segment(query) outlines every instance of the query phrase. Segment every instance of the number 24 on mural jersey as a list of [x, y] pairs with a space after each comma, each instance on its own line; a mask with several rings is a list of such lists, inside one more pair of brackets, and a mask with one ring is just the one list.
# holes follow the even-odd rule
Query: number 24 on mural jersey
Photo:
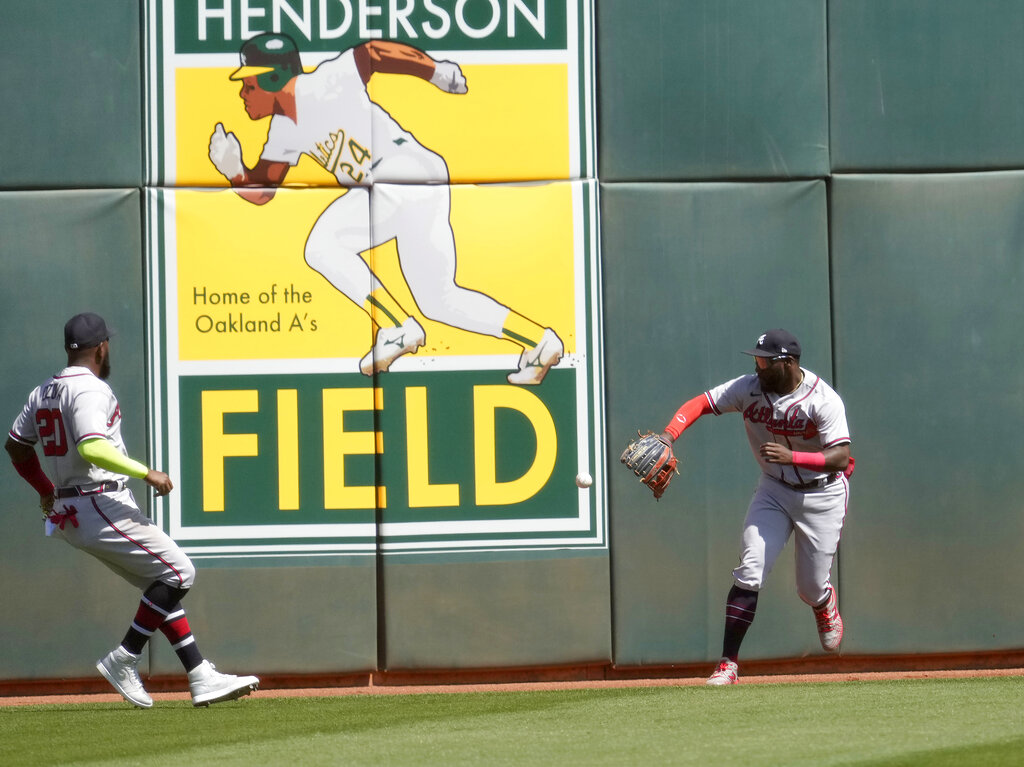
[[342, 161], [342, 155], [346, 146], [344, 129], [330, 135], [331, 141], [329, 148], [321, 143], [316, 144], [319, 152], [316, 158], [324, 168], [334, 174], [338, 167], [357, 183], [362, 181], [365, 176], [364, 170], [357, 170], [357, 166], [361, 166], [371, 156], [369, 151], [354, 139], [348, 139], [347, 146], [351, 157], [355, 162], [355, 167], [352, 163]]

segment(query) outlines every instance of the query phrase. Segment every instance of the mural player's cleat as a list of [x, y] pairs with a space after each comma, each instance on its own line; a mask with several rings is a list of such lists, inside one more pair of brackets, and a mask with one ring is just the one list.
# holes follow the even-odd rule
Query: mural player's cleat
[[413, 317], [409, 317], [401, 326], [389, 328], [382, 327], [378, 330], [374, 346], [360, 361], [360, 370], [364, 375], [371, 376], [375, 373], [387, 372], [393, 362], [399, 357], [406, 354], [413, 353], [425, 343], [425, 331]]
[[96, 668], [104, 677], [122, 696], [125, 700], [140, 708], [148, 708], [153, 706], [153, 700], [143, 686], [138, 670], [139, 656], [133, 654], [119, 646], [96, 663]]
[[819, 608], [815, 608], [814, 612], [821, 645], [824, 650], [831, 653], [838, 652], [842, 641], [844, 628], [842, 619], [838, 609], [836, 594], [834, 588], [830, 587], [828, 600]]
[[259, 679], [255, 676], [237, 676], [218, 672], [209, 660], [204, 660], [201, 664], [188, 673], [189, 687], [194, 707], [207, 706], [214, 703], [229, 701], [245, 696], [258, 689]]
[[559, 336], [549, 327], [545, 332], [536, 347], [524, 349], [521, 355], [518, 369], [507, 376], [508, 383], [518, 385], [533, 385], [540, 384], [551, 367], [558, 363], [563, 354], [564, 348]]
[[737, 684], [738, 680], [738, 664], [726, 658], [722, 658], [717, 668], [709, 678], [705, 685], [716, 686], [720, 686]]

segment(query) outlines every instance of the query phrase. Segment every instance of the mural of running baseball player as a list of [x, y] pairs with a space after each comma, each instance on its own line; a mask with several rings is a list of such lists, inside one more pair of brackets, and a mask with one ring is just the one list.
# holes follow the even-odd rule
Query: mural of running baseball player
[[456, 243], [450, 220], [449, 174], [444, 158], [422, 145], [367, 94], [367, 84], [375, 73], [412, 75], [427, 81], [448, 94], [464, 94], [469, 91], [461, 68], [454, 61], [438, 61], [408, 44], [375, 40], [352, 47], [305, 74], [296, 42], [286, 34], [264, 33], [245, 42], [240, 49], [241, 65], [229, 78], [241, 82], [240, 96], [252, 121], [270, 117], [267, 140], [254, 167], [245, 167], [239, 139], [217, 122], [209, 142], [209, 159], [242, 199], [259, 206], [271, 201], [290, 168], [305, 154], [329, 171], [347, 191], [322, 212], [305, 241], [305, 262], [367, 314], [377, 329], [372, 349], [360, 360], [360, 371], [368, 376], [387, 371], [398, 357], [416, 352], [425, 342], [425, 330], [406, 306], [402, 306], [359, 254], [394, 239], [402, 272], [415, 304], [426, 318], [471, 332], [508, 340], [522, 347], [518, 367], [506, 376], [510, 384], [538, 385], [565, 352], [562, 340], [552, 328], [543, 326], [481, 292], [460, 286], [456, 280]]

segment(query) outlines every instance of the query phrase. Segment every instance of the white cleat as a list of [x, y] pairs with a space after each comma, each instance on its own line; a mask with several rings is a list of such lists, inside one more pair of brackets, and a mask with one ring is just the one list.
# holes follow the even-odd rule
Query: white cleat
[[138, 665], [140, 657], [129, 652], [119, 645], [107, 655], [96, 663], [96, 668], [118, 692], [128, 702], [138, 707], [148, 708], [153, 706], [153, 700], [144, 687], [138, 672]]
[[726, 658], [722, 658], [717, 668], [709, 678], [705, 684], [712, 686], [720, 686], [737, 684], [738, 680], [738, 664]]
[[518, 369], [507, 376], [508, 383], [518, 385], [536, 385], [541, 383], [550, 368], [558, 363], [564, 352], [562, 341], [552, 329], [548, 328], [544, 332], [541, 340], [536, 347], [524, 349], [521, 355]]
[[367, 376], [371, 376], [376, 373], [387, 372], [393, 362], [399, 357], [406, 354], [413, 353], [425, 343], [425, 332], [421, 326], [413, 317], [409, 317], [401, 326], [390, 328], [380, 328], [377, 333], [373, 348], [360, 360], [360, 371]]
[[838, 652], [842, 641], [844, 628], [842, 619], [838, 609], [835, 589], [829, 586], [829, 596], [823, 606], [814, 609], [814, 613], [820, 640], [822, 647], [826, 652], [833, 653]]
[[217, 672], [213, 664], [205, 659], [200, 665], [188, 673], [189, 686], [194, 707], [208, 706], [214, 703], [234, 700], [249, 694], [257, 689], [259, 685], [259, 679], [255, 676], [238, 676]]

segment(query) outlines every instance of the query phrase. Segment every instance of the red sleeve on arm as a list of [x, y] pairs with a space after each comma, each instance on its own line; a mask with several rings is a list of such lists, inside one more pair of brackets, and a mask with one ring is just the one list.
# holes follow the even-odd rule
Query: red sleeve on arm
[[700, 417], [713, 412], [710, 402], [705, 394], [700, 394], [682, 405], [665, 429], [674, 439], [678, 439], [682, 432]]
[[44, 496], [52, 494], [54, 490], [53, 484], [45, 474], [42, 469], [37, 456], [33, 450], [32, 456], [19, 463], [14, 463], [13, 465], [18, 474], [30, 484], [37, 492], [40, 496]]

